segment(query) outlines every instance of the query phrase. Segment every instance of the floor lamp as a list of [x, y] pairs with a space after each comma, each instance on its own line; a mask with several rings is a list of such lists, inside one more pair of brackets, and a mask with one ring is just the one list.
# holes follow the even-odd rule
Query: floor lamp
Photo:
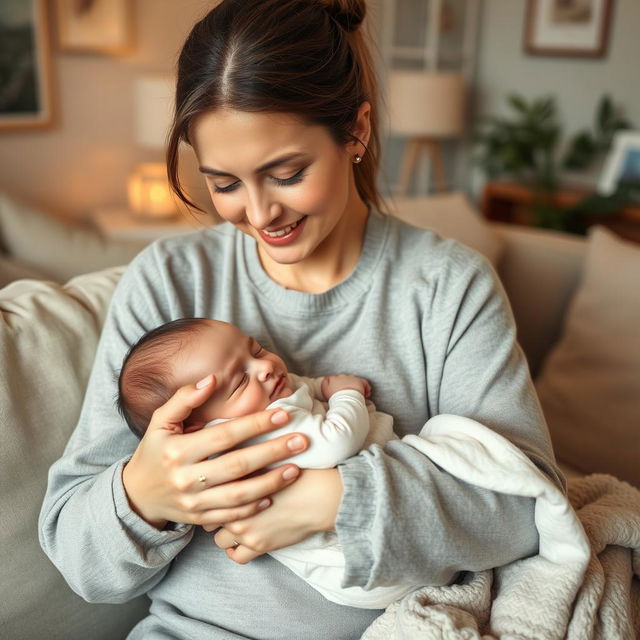
[[440, 143], [444, 139], [461, 135], [464, 123], [465, 95], [464, 80], [462, 74], [446, 72], [397, 71], [392, 71], [389, 80], [389, 99], [392, 134], [408, 138], [398, 180], [398, 195], [406, 195], [412, 177], [421, 154], [425, 152], [429, 155], [431, 171], [437, 191], [447, 190], [447, 183]]
[[[172, 115], [174, 83], [170, 77], [155, 75], [147, 75], [137, 78], [135, 85], [135, 129], [136, 141], [140, 147], [156, 151], [165, 150], [167, 134]], [[137, 165], [129, 176], [128, 185], [128, 198], [131, 211], [138, 217], [153, 219], [171, 218], [178, 213], [167, 179], [167, 170], [164, 162], [146, 162]]]

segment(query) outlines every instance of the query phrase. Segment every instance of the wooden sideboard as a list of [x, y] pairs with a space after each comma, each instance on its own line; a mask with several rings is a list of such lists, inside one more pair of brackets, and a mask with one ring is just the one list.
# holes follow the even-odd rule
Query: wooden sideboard
[[[490, 220], [532, 226], [535, 222], [531, 209], [535, 196], [531, 189], [522, 184], [508, 181], [495, 181], [486, 183], [482, 199], [482, 211], [484, 216]], [[601, 215], [585, 214], [584, 218], [587, 225], [600, 224], [612, 230], [621, 237], [640, 243], [640, 206], [627, 206], [612, 214]], [[564, 187], [554, 195], [552, 203], [560, 208], [571, 208], [593, 193], [584, 187]]]

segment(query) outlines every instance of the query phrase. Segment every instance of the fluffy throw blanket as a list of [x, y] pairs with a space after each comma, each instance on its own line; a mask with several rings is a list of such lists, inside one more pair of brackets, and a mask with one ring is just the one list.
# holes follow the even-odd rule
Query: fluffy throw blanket
[[467, 482], [503, 493], [536, 498], [535, 519], [540, 538], [539, 554], [492, 570], [467, 574], [457, 584], [441, 587], [423, 587], [395, 602], [365, 631], [362, 640], [509, 639], [572, 640], [640, 638], [640, 491], [612, 476], [597, 474], [569, 481], [567, 497], [521, 452], [506, 439], [474, 421], [456, 416], [438, 416], [429, 421], [420, 436], [405, 436], [404, 441], [419, 449], [447, 471]]

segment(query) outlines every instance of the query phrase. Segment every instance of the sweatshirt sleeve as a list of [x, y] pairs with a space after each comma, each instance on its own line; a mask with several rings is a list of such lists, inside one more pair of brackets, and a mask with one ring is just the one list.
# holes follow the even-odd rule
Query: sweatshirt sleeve
[[122, 482], [122, 469], [139, 443], [117, 413], [115, 406], [118, 373], [124, 356], [130, 345], [148, 329], [167, 320], [171, 310], [163, 306], [165, 297], [156, 279], [161, 270], [156, 268], [153, 247], [139, 256], [125, 272], [113, 296], [98, 347], [78, 424], [61, 458], [50, 468], [48, 485], [39, 520], [39, 534], [42, 547], [75, 592], [90, 602], [123, 602], [147, 591], [163, 577], [171, 560], [191, 539], [193, 531], [191, 526], [176, 525], [170, 530], [158, 531], [139, 517], [130, 508]]
[[[428, 458], [402, 441], [392, 441], [383, 448], [375, 445], [339, 465], [345, 490], [335, 526], [347, 560], [343, 587], [356, 586], [370, 588], [407, 582], [417, 584], [449, 584], [460, 571], [477, 571], [500, 566], [537, 552], [538, 538], [534, 520], [534, 500], [504, 495], [471, 486], [444, 472]], [[529, 374], [527, 362], [516, 340], [515, 324], [506, 296], [492, 267], [476, 254], [469, 255], [465, 247], [460, 249], [462, 256], [429, 280], [431, 286], [425, 287], [422, 327], [422, 345], [425, 355], [430, 416], [446, 413], [469, 417], [497, 431], [519, 447], [530, 459], [558, 485], [564, 482], [556, 466], [547, 429]], [[415, 434], [424, 425], [415, 425]]]

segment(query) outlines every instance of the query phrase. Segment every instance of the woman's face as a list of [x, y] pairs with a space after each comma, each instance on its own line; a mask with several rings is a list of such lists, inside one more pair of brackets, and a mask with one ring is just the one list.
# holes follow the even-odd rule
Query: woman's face
[[340, 241], [346, 234], [339, 232], [350, 224], [344, 212], [366, 208], [357, 192], [353, 176], [352, 161], [355, 153], [363, 154], [362, 146], [355, 142], [338, 146], [324, 127], [305, 124], [295, 117], [284, 114], [250, 113], [232, 110], [216, 110], [199, 117], [193, 126], [191, 137], [201, 171], [204, 175], [215, 207], [221, 217], [257, 240], [261, 256], [266, 255], [278, 264], [295, 264]]

